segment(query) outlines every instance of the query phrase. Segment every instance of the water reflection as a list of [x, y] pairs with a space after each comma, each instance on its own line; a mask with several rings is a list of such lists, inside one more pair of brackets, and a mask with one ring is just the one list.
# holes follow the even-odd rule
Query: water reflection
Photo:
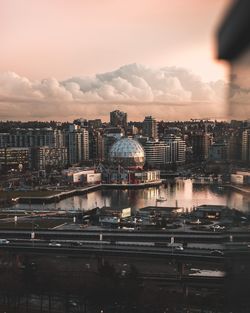
[[[104, 205], [119, 209], [129, 207], [136, 209], [151, 205], [156, 205], [156, 199], [160, 196], [167, 198], [167, 201], [158, 203], [158, 206], [177, 206], [189, 209], [195, 206], [203, 204], [212, 204], [227, 205], [232, 208], [236, 208], [245, 211], [250, 210], [250, 194], [242, 194], [233, 190], [216, 186], [217, 185], [194, 185], [191, 180], [185, 180], [179, 179], [164, 186], [134, 190], [100, 190], [84, 195], [71, 197], [63, 200], [58, 203], [46, 204], [45, 206], [41, 205], [32, 205], [33, 208], [37, 209], [48, 208], [53, 209], [57, 208], [66, 209], [76, 209], [87, 210], [97, 206], [102, 207]], [[28, 206], [23, 204], [17, 204], [14, 208], [28, 208]]]

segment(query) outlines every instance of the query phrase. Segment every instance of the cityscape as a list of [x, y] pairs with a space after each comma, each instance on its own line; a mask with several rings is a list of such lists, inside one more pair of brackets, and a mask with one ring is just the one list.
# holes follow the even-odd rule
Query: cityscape
[[0, 313], [249, 313], [250, 263], [250, 177], [249, 34], [250, 2], [243, 0], [232, 1], [222, 0], [201, 1], [197, 0], [125, 0], [77, 0], [69, 1], [53, 0], [0, 0], [1, 45], [0, 78]]
[[[249, 282], [248, 246], [250, 221], [250, 168], [250, 124], [248, 120], [217, 121], [209, 119], [171, 122], [157, 121], [153, 116], [147, 116], [140, 122], [128, 121], [127, 113], [115, 109], [110, 114], [109, 122], [79, 118], [70, 123], [32, 121], [28, 122], [8, 121], [0, 123], [1, 206], [0, 225], [2, 256], [3, 284], [7, 283], [6, 265], [13, 277], [1, 299], [2, 307], [49, 312], [126, 312], [139, 312], [143, 310], [165, 312], [185, 312], [202, 309], [206, 312], [220, 312], [239, 303], [227, 297], [237, 293], [244, 306], [248, 304], [243, 290], [247, 290]], [[19, 285], [26, 290], [26, 296], [19, 293]], [[64, 284], [65, 280], [70, 281], [70, 290]], [[66, 303], [61, 299], [62, 294], [67, 294]], [[242, 288], [236, 285], [240, 278]], [[160, 299], [163, 293], [166, 300]]]
[[1, 169], [2, 173], [31, 170], [48, 172], [50, 168], [57, 169], [80, 165], [93, 166], [101, 162], [109, 163], [110, 149], [114, 142], [125, 137], [138, 141], [138, 150], [141, 146], [145, 152], [145, 166], [165, 170], [171, 170], [180, 165], [200, 163], [205, 161], [218, 162], [234, 162], [236, 167], [247, 167], [249, 160], [249, 133], [250, 125], [248, 121], [240, 121], [234, 120], [230, 122], [206, 120], [196, 120], [171, 122], [157, 121], [153, 116], [146, 116], [142, 122], [127, 122], [127, 113], [116, 110], [110, 113], [110, 123], [103, 122], [99, 119], [94, 120], [78, 119], [71, 123], [49, 122], [1, 122], [0, 127]]

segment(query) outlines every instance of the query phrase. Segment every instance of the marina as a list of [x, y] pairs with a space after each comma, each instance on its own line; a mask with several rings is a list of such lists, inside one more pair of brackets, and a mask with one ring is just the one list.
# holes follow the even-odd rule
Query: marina
[[[110, 206], [111, 208], [120, 209], [130, 207], [134, 210], [136, 210], [146, 206], [164, 206], [181, 207], [186, 210], [190, 210], [194, 207], [205, 204], [210, 204], [225, 205], [231, 208], [235, 208], [246, 212], [250, 210], [250, 198], [249, 194], [234, 190], [229, 187], [223, 187], [216, 185], [194, 185], [190, 179], [177, 179], [164, 185], [138, 189], [124, 189], [106, 188], [94, 187], [98, 189], [87, 193], [73, 195], [60, 200], [57, 199], [48, 203], [43, 202], [37, 203], [17, 203], [12, 206], [13, 209], [55, 209], [70, 210], [74, 209], [78, 210], [89, 210], [97, 207]], [[160, 197], [164, 198], [164, 202], [156, 200], [161, 198]]]

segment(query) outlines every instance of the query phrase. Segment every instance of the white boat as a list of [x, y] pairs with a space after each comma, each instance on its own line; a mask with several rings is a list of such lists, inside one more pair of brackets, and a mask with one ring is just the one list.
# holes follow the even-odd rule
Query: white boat
[[156, 198], [156, 201], [159, 202], [163, 202], [167, 201], [167, 198], [163, 197], [164, 196], [159, 196], [160, 197]]

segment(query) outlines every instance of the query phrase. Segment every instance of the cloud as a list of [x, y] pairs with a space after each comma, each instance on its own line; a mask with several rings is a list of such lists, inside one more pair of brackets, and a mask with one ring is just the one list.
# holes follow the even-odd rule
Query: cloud
[[29, 119], [35, 118], [48, 119], [66, 119], [73, 118], [83, 115], [87, 118], [107, 117], [109, 111], [119, 106], [122, 110], [128, 110], [131, 119], [142, 119], [144, 115], [149, 114], [166, 119], [176, 119], [186, 117], [202, 117], [202, 115], [216, 116], [224, 114], [221, 103], [223, 102], [225, 85], [224, 81], [205, 82], [198, 76], [186, 69], [175, 67], [166, 67], [159, 69], [152, 69], [141, 65], [132, 64], [123, 66], [116, 70], [96, 75], [92, 77], [74, 77], [60, 82], [54, 78], [50, 78], [39, 81], [32, 81], [13, 72], [0, 73], [0, 100], [2, 104], [0, 108], [0, 114], [5, 118], [13, 119], [25, 117]]

